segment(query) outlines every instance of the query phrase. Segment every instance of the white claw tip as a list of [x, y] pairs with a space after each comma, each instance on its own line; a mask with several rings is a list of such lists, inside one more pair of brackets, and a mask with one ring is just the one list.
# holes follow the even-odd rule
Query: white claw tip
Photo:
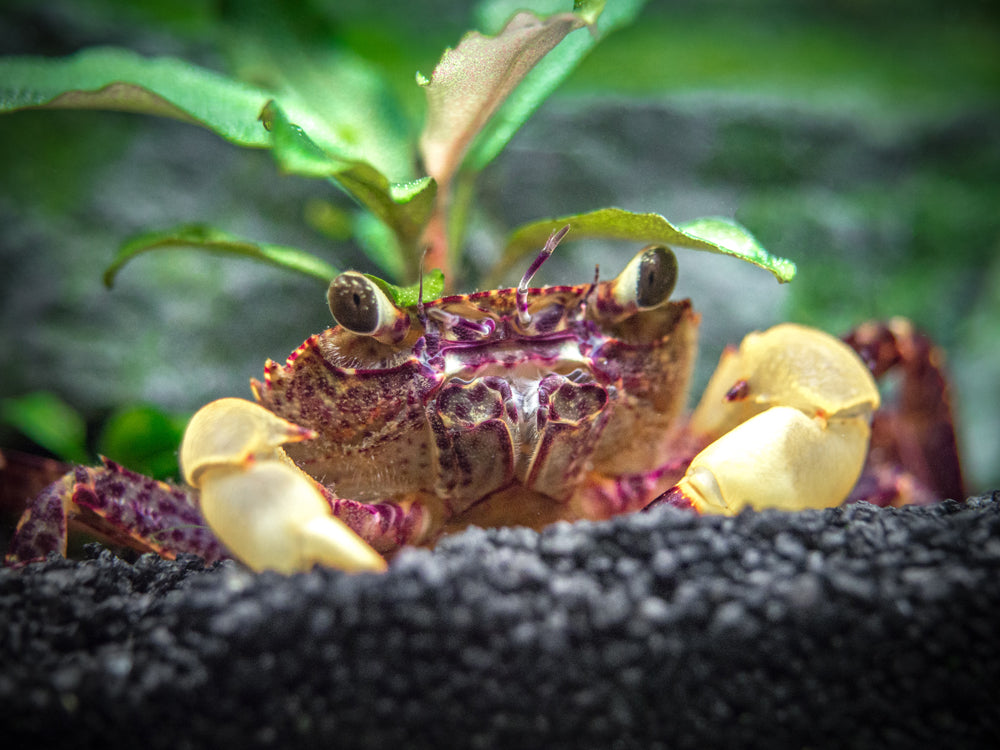
[[208, 468], [222, 466], [242, 466], [254, 460], [276, 457], [278, 447], [285, 443], [302, 441], [316, 436], [313, 431], [284, 420], [256, 403], [236, 398], [225, 398], [211, 402], [198, 411], [188, 424], [180, 450], [180, 462], [185, 481], [198, 488], [202, 473]]

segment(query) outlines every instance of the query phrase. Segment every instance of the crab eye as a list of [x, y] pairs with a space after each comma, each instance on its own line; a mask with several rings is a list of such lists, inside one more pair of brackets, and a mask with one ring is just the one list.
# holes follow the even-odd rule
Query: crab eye
[[327, 298], [332, 315], [342, 327], [358, 335], [371, 336], [384, 343], [397, 343], [404, 338], [409, 328], [410, 320], [408, 313], [395, 305], [389, 297], [372, 281], [360, 273], [349, 271], [337, 276], [328, 287]]
[[625, 310], [643, 310], [655, 308], [667, 300], [675, 285], [677, 277], [677, 265], [675, 255], [668, 249], [661, 246], [649, 246], [638, 253], [612, 283], [612, 294], [617, 303]]
[[674, 288], [677, 278], [677, 265], [676, 258], [670, 250], [661, 246], [650, 246], [642, 251], [629, 265], [636, 265], [637, 279], [635, 289], [637, 303], [640, 309], [647, 309], [655, 307], [667, 300]]
[[593, 313], [603, 321], [620, 322], [640, 311], [651, 310], [666, 302], [674, 288], [677, 278], [677, 262], [673, 252], [665, 246], [647, 246], [632, 259], [618, 276], [611, 280], [597, 284], [593, 294]]

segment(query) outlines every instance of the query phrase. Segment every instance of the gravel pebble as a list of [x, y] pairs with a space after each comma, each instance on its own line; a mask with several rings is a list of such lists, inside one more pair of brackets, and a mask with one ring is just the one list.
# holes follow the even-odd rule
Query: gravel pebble
[[394, 560], [387, 575], [347, 575], [326, 569], [289, 577], [249, 573], [231, 561], [205, 569], [194, 557], [171, 562], [144, 555], [132, 565], [95, 546], [83, 562], [54, 559], [19, 570], [0, 570], [0, 689], [5, 745], [15, 747], [269, 748], [295, 746], [436, 748], [447, 747], [647, 748], [668, 747], [920, 747], [944, 738], [953, 747], [989, 747], [1000, 733], [994, 693], [1000, 682], [1000, 543], [1000, 499], [986, 498], [925, 508], [879, 509], [868, 505], [792, 514], [746, 512], [733, 519], [699, 518], [668, 508], [600, 523], [559, 524], [538, 534], [522, 529], [471, 531], [445, 540], [435, 551], [407, 550]]

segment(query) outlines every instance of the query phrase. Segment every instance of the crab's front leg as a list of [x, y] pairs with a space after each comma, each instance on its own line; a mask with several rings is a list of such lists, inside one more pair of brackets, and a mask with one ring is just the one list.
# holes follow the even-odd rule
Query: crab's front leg
[[849, 346], [820, 330], [785, 323], [762, 333], [748, 334], [738, 350], [729, 349], [724, 354], [691, 421], [692, 432], [714, 440], [693, 459], [684, 477], [657, 501], [691, 507], [703, 512], [734, 514], [746, 507], [794, 509], [839, 505], [847, 497], [861, 473], [868, 448], [871, 416], [880, 403], [877, 387], [867, 367]]
[[188, 487], [180, 487], [137, 474], [106, 458], [102, 466], [92, 467], [76, 466], [62, 477], [46, 487], [31, 500], [20, 520], [5, 557], [5, 565], [18, 566], [45, 559], [52, 551], [66, 555], [68, 529], [77, 527], [115, 544], [172, 558], [181, 553], [195, 554], [210, 562], [223, 558], [227, 553], [207, 527], [197, 505], [197, 492]]
[[234, 555], [254, 570], [271, 569], [286, 573], [309, 570], [315, 563], [351, 571], [380, 571], [386, 568], [385, 560], [342, 521], [334, 516], [329, 503], [315, 484], [290, 462], [280, 448], [281, 444], [312, 438], [313, 432], [288, 422], [252, 402], [232, 398], [215, 401], [202, 408], [190, 421], [181, 448], [181, 465], [187, 482], [200, 489], [201, 511], [210, 527]]
[[944, 353], [906, 319], [894, 318], [888, 321], [871, 321], [861, 325], [844, 338], [847, 344], [856, 350], [878, 380], [888, 376], [896, 379], [890, 396], [873, 418], [871, 446], [862, 479], [852, 493], [852, 499], [862, 499], [879, 504], [922, 504], [946, 498], [958, 499], [966, 497], [951, 402], [951, 388], [946, 374]]

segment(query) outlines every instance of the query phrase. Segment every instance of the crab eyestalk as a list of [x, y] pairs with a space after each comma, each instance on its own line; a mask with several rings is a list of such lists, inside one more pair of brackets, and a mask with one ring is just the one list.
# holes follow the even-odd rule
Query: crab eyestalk
[[279, 448], [282, 444], [310, 439], [316, 434], [283, 419], [256, 404], [240, 399], [228, 398], [209, 403], [195, 414], [188, 426], [181, 447], [181, 466], [186, 481], [200, 490], [201, 511], [213, 532], [237, 558], [256, 571], [267, 569], [288, 573], [303, 571], [320, 564], [351, 571], [382, 571], [387, 566], [383, 558], [333, 514], [329, 505], [314, 483], [295, 467]]
[[369, 336], [383, 343], [396, 344], [404, 339], [410, 327], [410, 316], [407, 311], [399, 307], [371, 280], [359, 272], [347, 271], [334, 278], [328, 289], [327, 298], [330, 311], [338, 323], [344, 328], [359, 335]]
[[643, 249], [631, 260], [617, 277], [609, 281], [597, 284], [594, 304], [596, 310], [603, 320], [620, 321], [640, 311], [654, 309], [667, 301], [676, 285], [678, 270], [676, 258], [672, 251], [663, 246], [651, 245]]

